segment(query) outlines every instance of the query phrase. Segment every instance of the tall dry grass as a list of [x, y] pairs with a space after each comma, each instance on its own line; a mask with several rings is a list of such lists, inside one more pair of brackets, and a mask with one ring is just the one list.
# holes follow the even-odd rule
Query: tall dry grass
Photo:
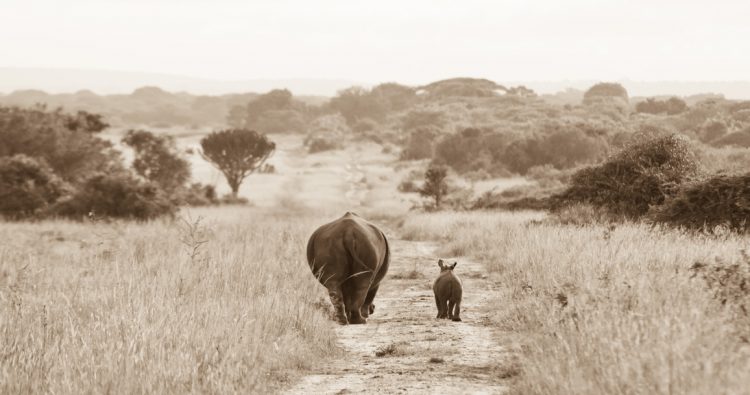
[[[330, 353], [335, 353], [333, 323], [325, 317], [325, 310], [316, 306], [322, 293], [305, 262], [304, 246], [311, 231], [326, 219], [313, 216], [266, 214], [251, 209], [217, 208], [194, 213], [187, 222], [117, 223], [82, 224], [58, 221], [35, 223], [0, 223], [0, 393], [267, 393]], [[207, 219], [196, 224], [199, 213]]]
[[741, 249], [750, 247], [750, 238], [735, 235], [707, 236], [655, 229], [640, 224], [569, 226], [539, 220], [529, 213], [422, 213], [407, 218], [402, 229], [408, 237], [442, 239], [442, 254], [471, 256], [482, 261], [500, 284], [494, 317], [495, 324], [520, 338], [523, 372], [515, 384], [516, 392], [543, 394], [750, 394], [750, 344], [736, 309], [723, 304], [690, 269], [696, 261], [712, 262], [716, 256], [729, 263], [741, 260]]

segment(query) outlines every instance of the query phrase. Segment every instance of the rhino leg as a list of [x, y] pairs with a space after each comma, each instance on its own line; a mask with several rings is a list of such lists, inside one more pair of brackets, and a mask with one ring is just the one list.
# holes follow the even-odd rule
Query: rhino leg
[[353, 289], [352, 292], [350, 302], [349, 311], [351, 315], [350, 324], [366, 324], [366, 315], [362, 314], [363, 306], [367, 293], [366, 288], [361, 288], [359, 289]]
[[362, 316], [366, 318], [374, 312], [375, 307], [373, 303], [374, 298], [378, 290], [379, 284], [370, 288], [366, 296], [365, 300], [361, 310], [362, 312]]
[[447, 318], [453, 320], [454, 316], [453, 310], [454, 310], [455, 305], [455, 301], [449, 298], [448, 303]]
[[448, 317], [447, 316], [446, 305], [446, 301], [442, 300], [436, 295], [435, 298], [438, 311], [437, 317], [436, 318], [440, 319]]
[[340, 324], [344, 325], [348, 324], [348, 322], [345, 305], [344, 304], [344, 297], [340, 287], [333, 287], [328, 289], [331, 302], [334, 307], [336, 314], [337, 320]]
[[460, 301], [457, 301], [455, 304], [455, 309], [452, 317], [452, 321], [456, 321], [458, 322], [462, 321], [460, 317]]

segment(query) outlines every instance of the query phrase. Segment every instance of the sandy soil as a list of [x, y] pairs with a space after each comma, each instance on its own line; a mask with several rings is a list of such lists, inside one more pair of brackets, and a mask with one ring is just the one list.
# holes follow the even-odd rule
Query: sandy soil
[[438, 270], [434, 244], [401, 240], [390, 240], [393, 258], [389, 272], [375, 300], [376, 310], [365, 325], [338, 326], [336, 331], [345, 355], [318, 368], [284, 393], [291, 394], [398, 393], [409, 394], [494, 394], [507, 392], [503, 377], [508, 377], [508, 368], [503, 365], [509, 356], [497, 342], [487, 316], [490, 282], [485, 276], [480, 263], [459, 259], [456, 271], [463, 283], [462, 323], [435, 319], [437, 312], [431, 287]]

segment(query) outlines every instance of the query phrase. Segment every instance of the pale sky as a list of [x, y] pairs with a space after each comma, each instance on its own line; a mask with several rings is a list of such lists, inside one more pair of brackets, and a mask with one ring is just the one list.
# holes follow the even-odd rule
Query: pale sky
[[166, 73], [223, 80], [270, 78], [329, 78], [372, 82], [395, 81], [412, 84], [459, 76], [485, 77], [499, 81], [562, 80], [750, 80], [750, 1], [692, 1], [655, 0], [445, 1], [428, 0], [370, 1], [344, 1], [126, 0], [0, 0], [0, 67], [76, 68]]

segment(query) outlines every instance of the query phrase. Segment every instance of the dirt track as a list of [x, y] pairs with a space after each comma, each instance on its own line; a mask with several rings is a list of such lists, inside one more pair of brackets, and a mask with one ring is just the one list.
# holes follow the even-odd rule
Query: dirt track
[[[460, 259], [456, 271], [465, 286], [462, 307], [462, 323], [435, 319], [437, 312], [431, 287], [438, 272], [435, 246], [429, 243], [398, 240], [391, 240], [392, 256], [391, 268], [375, 300], [376, 310], [365, 325], [340, 326], [336, 329], [340, 344], [345, 351], [342, 357], [320, 366], [285, 393], [292, 394], [313, 394], [378, 393], [494, 394], [507, 392], [502, 377], [507, 374], [503, 366], [507, 356], [503, 348], [496, 343], [486, 313], [490, 301], [485, 292], [491, 285], [484, 275], [481, 264]], [[385, 355], [375, 356], [379, 351]]]

